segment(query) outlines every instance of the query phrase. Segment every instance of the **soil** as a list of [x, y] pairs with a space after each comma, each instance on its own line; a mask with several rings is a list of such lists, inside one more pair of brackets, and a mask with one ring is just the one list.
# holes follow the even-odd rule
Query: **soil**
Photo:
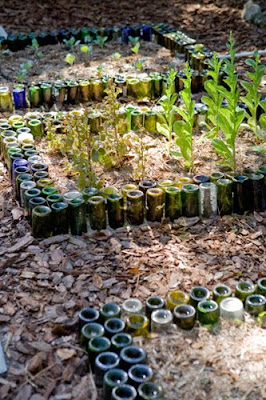
[[[80, 399], [102, 400], [101, 392], [96, 390], [93, 376], [87, 369], [87, 358], [79, 343], [77, 328], [77, 317], [80, 309], [89, 306], [100, 307], [103, 303], [111, 301], [119, 303], [131, 296], [140, 298], [144, 302], [148, 296], [155, 294], [165, 297], [170, 290], [179, 289], [189, 292], [194, 285], [206, 285], [210, 290], [220, 281], [234, 289], [239, 279], [255, 281], [266, 275], [266, 212], [210, 218], [206, 220], [181, 218], [174, 223], [146, 224], [138, 228], [128, 226], [114, 231], [89, 232], [81, 237], [62, 235], [39, 241], [32, 237], [30, 226], [23, 217], [23, 211], [13, 199], [11, 186], [6, 169], [0, 169], [0, 337], [9, 371], [0, 375], [0, 399], [13, 400], [57, 400]], [[156, 382], [163, 385], [166, 400], [204, 400], [256, 400], [266, 398], [265, 373], [266, 331], [253, 319], [245, 313], [245, 321], [239, 326], [222, 321], [221, 327], [213, 332], [198, 326], [191, 332], [185, 333], [176, 329], [166, 335], [151, 334], [149, 338], [136, 338], [135, 342], [147, 349], [149, 365], [154, 369]], [[243, 21], [240, 16], [244, 1], [226, 0], [197, 2], [173, 0], [149, 3], [140, 0], [133, 2], [79, 2], [78, 6], [73, 0], [52, 2], [16, 1], [9, 4], [0, 1], [2, 25], [12, 32], [48, 30], [71, 27], [164, 21], [178, 28], [182, 28], [210, 48], [224, 52], [229, 31], [233, 30], [239, 50], [264, 49], [266, 44], [265, 31]], [[168, 70], [170, 63], [176, 61], [169, 51], [150, 43], [142, 43], [139, 56], [132, 55], [128, 46], [107, 43], [102, 51], [95, 46], [88, 68], [83, 64], [87, 62], [78, 51], [76, 63], [69, 68], [63, 60], [68, 50], [62, 45], [42, 47], [43, 58], [37, 61], [31, 49], [7, 55], [0, 54], [1, 70], [10, 80], [1, 77], [1, 85], [13, 83], [20, 64], [30, 59], [35, 62], [28, 77], [29, 81], [57, 78], [59, 74], [71, 78], [96, 74], [98, 65], [105, 64], [103, 70], [107, 72], [133, 72], [132, 65], [137, 57], [146, 57], [146, 70]], [[168, 159], [165, 139], [156, 135], [146, 135], [147, 163], [146, 176], [154, 179], [171, 178], [185, 174], [181, 161]], [[58, 187], [63, 190], [74, 186], [74, 180], [63, 170], [64, 160], [59, 156], [48, 152], [45, 137], [38, 146]], [[265, 165], [265, 157], [251, 151], [254, 140], [250, 132], [244, 128], [237, 141], [238, 168]], [[200, 131], [195, 131], [195, 171], [208, 174], [217, 169], [217, 158], [208, 141], [199, 143]], [[135, 155], [132, 150], [123, 168], [107, 171], [100, 166], [96, 172], [109, 184], [121, 185], [133, 181]], [[115, 51], [122, 54], [120, 60], [113, 60], [112, 55]], [[239, 65], [240, 73], [244, 66], [242, 61]]]

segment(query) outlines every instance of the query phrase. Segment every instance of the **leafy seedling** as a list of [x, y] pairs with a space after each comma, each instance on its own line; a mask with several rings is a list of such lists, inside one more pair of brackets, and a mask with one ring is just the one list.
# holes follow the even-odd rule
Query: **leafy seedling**
[[32, 68], [33, 64], [29, 59], [26, 63], [20, 64], [20, 69], [18, 73], [16, 74], [16, 78], [19, 83], [22, 83], [30, 70]]
[[70, 52], [73, 53], [75, 49], [75, 47], [76, 47], [80, 44], [80, 40], [75, 41], [77, 40], [72, 36], [70, 39], [64, 39], [63, 41], [66, 45], [67, 49], [70, 49]]
[[146, 58], [142, 58], [138, 60], [135, 62], [135, 67], [140, 71], [142, 71], [144, 67], [146, 60]]
[[30, 47], [29, 45], [29, 48], [33, 49], [35, 53], [36, 58], [41, 59], [43, 57], [43, 53], [39, 50], [39, 46], [40, 47], [38, 42], [37, 39], [32, 39], [32, 43]]
[[85, 44], [86, 45], [82, 45], [80, 46], [80, 50], [83, 54], [87, 54], [88, 60], [88, 62], [93, 51], [93, 47], [94, 46], [90, 45], [89, 46]]
[[65, 63], [66, 61], [69, 65], [73, 65], [74, 61], [75, 63], [76, 56], [74, 54], [68, 53], [65, 58]]
[[96, 41], [95, 39], [94, 43], [98, 44], [101, 49], [103, 49], [105, 41], [106, 42], [108, 38], [107, 36], [97, 36]]
[[111, 55], [111, 56], [113, 60], [119, 60], [121, 58], [121, 54], [118, 52], [116, 52]]

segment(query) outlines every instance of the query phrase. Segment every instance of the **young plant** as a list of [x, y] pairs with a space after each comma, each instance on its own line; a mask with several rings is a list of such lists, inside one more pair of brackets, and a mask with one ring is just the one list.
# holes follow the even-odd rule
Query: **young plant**
[[135, 37], [129, 36], [129, 40], [132, 45], [131, 50], [134, 54], [138, 54], [140, 47], [139, 37]]
[[[241, 81], [241, 85], [247, 92], [246, 96], [241, 96], [240, 98], [248, 107], [250, 115], [248, 119], [248, 123], [251, 130], [254, 132], [258, 139], [266, 139], [258, 124], [257, 113], [259, 105], [263, 106], [263, 101], [260, 105], [261, 97], [261, 93], [260, 95], [259, 90], [265, 71], [265, 65], [260, 64], [260, 57], [258, 51], [254, 51], [254, 56], [255, 60], [251, 59], [246, 59], [245, 64], [252, 68], [252, 72], [247, 71], [246, 74], [250, 81]], [[262, 122], [263, 124], [263, 117]]]
[[142, 71], [144, 67], [146, 60], [146, 58], [140, 58], [142, 59], [138, 59], [135, 63], [136, 64], [134, 64], [136, 68], [140, 71]]
[[66, 45], [67, 49], [70, 49], [70, 52], [73, 53], [75, 49], [75, 47], [76, 47], [80, 44], [80, 40], [78, 40], [76, 41], [75, 37], [72, 36], [70, 39], [64, 39], [63, 41]]
[[37, 39], [32, 39], [32, 43], [30, 47], [29, 45], [29, 48], [33, 49], [35, 53], [35, 57], [39, 59], [41, 59], [43, 56], [43, 54], [39, 49], [40, 46], [39, 45]]
[[93, 49], [92, 45], [89, 45], [89, 46], [85, 44], [80, 46], [80, 50], [83, 54], [87, 54], [88, 60], [88, 64], [89, 62], [90, 56], [92, 53]]
[[121, 58], [121, 54], [118, 52], [116, 52], [111, 55], [111, 56], [113, 60], [119, 60]]
[[66, 59], [64, 59], [66, 63], [70, 64], [68, 65], [73, 65], [74, 61], [75, 63], [76, 56], [74, 54], [70, 53], [68, 53], [65, 58]]
[[16, 80], [20, 83], [22, 83], [23, 82], [25, 78], [28, 74], [33, 65], [33, 64], [29, 59], [26, 63], [20, 64], [20, 69], [18, 73], [16, 75]]
[[107, 36], [97, 36], [96, 40], [94, 42], [99, 45], [100, 48], [103, 49], [105, 41], [106, 42], [108, 38]]
[[106, 96], [104, 100], [103, 107], [103, 114], [105, 118], [105, 122], [102, 130], [100, 134], [100, 138], [104, 148], [105, 152], [101, 158], [101, 162], [108, 168], [119, 167], [123, 164], [125, 155], [127, 154], [129, 143], [130, 145], [129, 139], [123, 132], [123, 126], [125, 125], [125, 121], [118, 117], [118, 111], [120, 107], [120, 104], [117, 99], [118, 95], [123, 92], [120, 88], [116, 87], [114, 83], [110, 81], [107, 86], [105, 90]]
[[214, 138], [212, 141], [215, 151], [224, 159], [225, 163], [231, 167], [235, 172], [236, 168], [236, 154], [235, 145], [238, 132], [245, 115], [245, 111], [237, 107], [240, 94], [240, 90], [237, 86], [238, 82], [238, 76], [236, 72], [235, 61], [235, 54], [236, 52], [234, 48], [235, 42], [231, 32], [227, 46], [230, 54], [230, 59], [225, 59], [225, 72], [227, 76], [224, 80], [226, 87], [219, 86], [218, 91], [224, 96], [228, 104], [228, 108], [220, 108], [220, 109], [217, 121], [220, 129], [224, 135], [224, 140], [219, 138]]
[[219, 90], [220, 85], [219, 84], [219, 79], [221, 68], [223, 61], [218, 59], [217, 55], [218, 54], [214, 53], [213, 57], [210, 61], [210, 69], [208, 70], [208, 74], [210, 78], [205, 83], [204, 87], [209, 96], [203, 96], [201, 100], [204, 103], [208, 106], [207, 119], [205, 124], [209, 132], [203, 136], [212, 139], [217, 137], [219, 131], [218, 118], [220, 110], [222, 105], [223, 97], [222, 93]]
[[184, 73], [185, 73], [185, 78], [181, 78], [184, 84], [184, 89], [180, 92], [180, 96], [183, 101], [183, 106], [177, 107], [177, 112], [182, 118], [182, 120], [179, 120], [174, 123], [173, 127], [176, 137], [175, 142], [180, 149], [180, 154], [179, 152], [171, 151], [171, 154], [175, 156], [182, 156], [185, 160], [185, 167], [192, 169], [194, 165], [193, 148], [193, 140], [192, 136], [194, 123], [195, 109], [194, 110], [195, 102], [192, 98], [191, 87], [191, 82], [192, 72], [189, 67], [189, 65], [186, 61]]
[[170, 155], [172, 145], [173, 127], [175, 113], [177, 109], [175, 105], [177, 98], [177, 94], [175, 91], [175, 82], [176, 72], [172, 69], [169, 73], [167, 80], [167, 85], [166, 94], [159, 99], [159, 103], [163, 108], [163, 113], [157, 113], [157, 117], [159, 118], [159, 122], [157, 122], [156, 127], [158, 132], [162, 134], [167, 138], [168, 142], [168, 154]]

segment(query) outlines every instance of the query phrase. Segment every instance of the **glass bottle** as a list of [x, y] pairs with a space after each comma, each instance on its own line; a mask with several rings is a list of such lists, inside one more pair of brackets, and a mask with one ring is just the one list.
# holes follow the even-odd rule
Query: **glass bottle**
[[128, 191], [133, 190], [137, 190], [137, 186], [134, 184], [126, 184], [122, 186], [121, 190], [123, 197], [124, 203], [126, 203], [126, 195]]
[[222, 284], [217, 284], [213, 289], [213, 300], [219, 305], [222, 300], [231, 296], [232, 294], [232, 292], [229, 286]]
[[199, 188], [197, 185], [193, 184], [183, 185], [181, 192], [182, 206], [182, 212], [184, 216], [189, 217], [194, 217], [199, 215]]
[[88, 346], [88, 361], [91, 368], [91, 371], [94, 372], [95, 370], [95, 363], [96, 357], [100, 354], [104, 352], [110, 351], [111, 344], [110, 340], [107, 337], [103, 336], [102, 337], [98, 337], [90, 339]]
[[90, 226], [92, 230], [97, 230], [106, 229], [106, 218], [105, 201], [104, 197], [100, 196], [93, 196], [88, 199], [89, 216], [90, 222]]
[[99, 192], [97, 188], [93, 187], [87, 187], [89, 188], [85, 188], [83, 192], [83, 198], [85, 202], [85, 204], [88, 204], [88, 200], [93, 196], [99, 195], [98, 194]]
[[20, 191], [20, 187], [22, 182], [25, 181], [29, 181], [33, 179], [32, 175], [29, 173], [21, 173], [23, 174], [19, 174], [16, 178], [15, 192], [15, 196], [17, 200], [18, 200], [21, 205]]
[[156, 131], [156, 114], [153, 110], [149, 110], [144, 113], [144, 126], [145, 130], [146, 130], [151, 133], [155, 133]]
[[[56, 194], [52, 194], [46, 197], [47, 204], [51, 207], [54, 203], [55, 204], [59, 202], [62, 202], [63, 200], [62, 196], [58, 193], [54, 193]], [[66, 204], [68, 207], [68, 203], [63, 203]]]
[[249, 175], [249, 188], [251, 196], [251, 210], [259, 211], [263, 211], [264, 205], [264, 175], [259, 173], [254, 173]]
[[120, 354], [120, 351], [125, 347], [132, 345], [133, 340], [131, 335], [127, 333], [121, 332], [123, 333], [118, 333], [112, 336], [111, 341], [112, 347], [112, 351], [116, 353]]
[[119, 333], [123, 332], [125, 329], [125, 323], [122, 319], [118, 318], [110, 318], [105, 321], [104, 326], [105, 332], [107, 337], [110, 338], [116, 334]]
[[205, 175], [196, 175], [193, 177], [193, 181], [194, 183], [199, 185], [210, 181], [210, 177]]
[[113, 387], [112, 393], [111, 400], [133, 400], [137, 399], [137, 394], [136, 390], [133, 386], [125, 384], [122, 385], [114, 388]]
[[[36, 183], [37, 185], [37, 189], [38, 187], [41, 191], [44, 187], [52, 186], [54, 185], [54, 181], [50, 178], [43, 178], [39, 179]], [[42, 172], [44, 171], [40, 171], [38, 172]]]
[[33, 208], [32, 213], [32, 233], [33, 237], [40, 239], [47, 238], [51, 236], [52, 236], [52, 227], [51, 214], [51, 210], [49, 207], [42, 205]]
[[[21, 170], [17, 170], [17, 174], [20, 173], [25, 173], [29, 172], [28, 165], [28, 161], [24, 159], [17, 157], [17, 153], [15, 156], [15, 154], [11, 156], [12, 162], [13, 160], [12, 167], [12, 183], [14, 188], [15, 186], [16, 172], [15, 172], [17, 168], [19, 168], [23, 167]], [[23, 168], [28, 168], [26, 169], [22, 170], [24, 169]]]
[[52, 211], [53, 229], [54, 235], [67, 234], [69, 231], [68, 207], [68, 204], [63, 202], [58, 202], [54, 203], [50, 203], [50, 208], [51, 206]]
[[136, 298], [130, 298], [128, 299], [127, 299], [123, 302], [121, 307], [122, 311], [122, 317], [125, 319], [131, 314], [141, 313], [142, 311], [142, 304], [140, 300]]
[[90, 99], [90, 85], [89, 81], [84, 81], [86, 80], [79, 82], [79, 89], [80, 101], [83, 102], [88, 102]]
[[31, 86], [30, 86], [28, 91], [30, 106], [34, 108], [39, 106], [41, 102], [41, 90], [39, 86], [33, 86], [35, 85]]
[[148, 335], [149, 321], [149, 320], [145, 315], [138, 313], [132, 313], [127, 317], [126, 326], [126, 330], [132, 337], [137, 336], [142, 336], [144, 337]]
[[152, 188], [147, 190], [146, 194], [146, 198], [147, 206], [146, 215], [147, 221], [155, 222], [155, 221], [159, 222], [161, 221], [163, 217], [164, 205], [164, 192], [162, 189], [158, 188]]
[[29, 127], [34, 138], [39, 138], [43, 136], [43, 125], [42, 121], [41, 121], [37, 119], [30, 119], [28, 123], [28, 127]]
[[205, 218], [208, 218], [213, 215], [217, 214], [217, 188], [215, 184], [210, 182], [206, 182], [199, 185], [199, 201], [200, 215]]
[[126, 214], [128, 223], [132, 225], [139, 225], [143, 223], [144, 219], [144, 195], [142, 191], [138, 190], [127, 191], [127, 210]]
[[[42, 197], [41, 196], [39, 197], [34, 197], [30, 199], [29, 200], [29, 218], [31, 224], [32, 222], [32, 211], [35, 207], [40, 206], [47, 206], [46, 200]], [[32, 188], [31, 190], [33, 190]]]
[[115, 303], [105, 303], [101, 308], [100, 312], [101, 320], [104, 322], [110, 318], [119, 318], [121, 313], [121, 309], [119, 305]]
[[145, 195], [147, 191], [149, 189], [151, 189], [156, 187], [156, 182], [152, 180], [148, 179], [144, 180], [139, 183], [139, 190], [141, 190]]
[[108, 222], [110, 227], [114, 229], [116, 229], [123, 226], [124, 224], [124, 212], [123, 199], [122, 195], [121, 195], [117, 193], [107, 196], [107, 204]]
[[15, 160], [24, 159], [24, 155], [22, 153], [18, 153], [16, 152], [10, 155], [10, 177], [12, 181], [13, 173], [13, 165]]
[[39, 163], [32, 163], [31, 165], [31, 169], [34, 175], [35, 172], [42, 171], [48, 171], [48, 166], [47, 164], [42, 162], [37, 162]]
[[15, 167], [14, 174], [14, 182], [11, 183], [13, 183], [13, 187], [15, 191], [16, 194], [17, 192], [18, 187], [17, 184], [17, 177], [22, 174], [29, 174], [30, 176], [29, 172], [29, 168], [25, 166], [21, 166], [16, 168]]
[[254, 294], [247, 297], [245, 303], [245, 307], [246, 311], [250, 313], [253, 316], [257, 316], [265, 310], [266, 306], [266, 300], [265, 296], [257, 294]]
[[160, 309], [165, 308], [165, 303], [164, 299], [158, 296], [151, 296], [147, 298], [146, 301], [145, 305], [146, 305], [145, 309], [145, 313], [149, 320], [149, 326], [150, 328], [151, 316], [152, 312], [157, 310]]
[[28, 189], [24, 192], [24, 214], [25, 216], [29, 216], [29, 201], [30, 199], [35, 197], [39, 197], [41, 193], [41, 191], [35, 187], [36, 188]]
[[11, 94], [8, 87], [0, 87], [0, 110], [3, 111], [12, 111], [13, 109], [12, 99]]
[[41, 191], [41, 193], [44, 198], [46, 198], [50, 195], [55, 194], [57, 193], [57, 189], [56, 188], [51, 186], [46, 186], [48, 187], [44, 187]]
[[23, 181], [20, 185], [20, 197], [21, 207], [25, 207], [25, 191], [31, 189], [35, 188], [36, 187], [36, 183], [35, 182], [31, 180], [26, 180], [28, 181]]
[[196, 286], [191, 289], [189, 296], [189, 303], [196, 309], [199, 302], [204, 301], [209, 299], [210, 295], [210, 293], [208, 289], [204, 287], [200, 286]]
[[28, 161], [30, 166], [34, 164], [43, 163], [43, 158], [39, 155], [35, 155], [28, 157]]
[[266, 296], [266, 278], [262, 278], [258, 280], [257, 287], [257, 293]]
[[222, 300], [219, 306], [220, 308], [220, 317], [230, 320], [237, 320], [242, 321], [243, 319], [243, 313], [244, 311], [243, 306], [243, 302], [238, 298], [234, 297], [230, 297]]
[[86, 210], [84, 199], [80, 198], [78, 198], [71, 200], [68, 204], [68, 209], [69, 219], [71, 234], [76, 235], [80, 235], [84, 232], [87, 232]]
[[194, 307], [192, 305], [188, 304], [182, 304], [177, 306], [176, 306], [173, 312], [174, 323], [180, 328], [186, 330], [190, 330], [194, 327], [196, 319], [196, 311]]
[[136, 364], [140, 364], [144, 363], [145, 365], [146, 361], [147, 355], [145, 350], [137, 346], [131, 345], [126, 347], [125, 347], [121, 350], [120, 355], [121, 362], [121, 366], [124, 370], [128, 371], [129, 368]]
[[116, 353], [110, 352], [105, 352], [101, 353], [96, 357], [95, 362], [95, 381], [96, 387], [100, 388], [101, 387], [103, 386], [103, 379], [106, 372], [111, 369], [116, 368], [119, 366], [120, 361], [119, 357]]
[[82, 328], [82, 327], [88, 323], [93, 322], [97, 322], [99, 319], [99, 315], [100, 317], [99, 311], [93, 308], [87, 307], [89, 308], [82, 309], [79, 313], [78, 317], [79, 321], [79, 332]]
[[72, 200], [78, 198], [82, 198], [82, 193], [79, 191], [75, 190], [71, 190], [71, 191], [66, 192], [63, 194], [63, 198], [64, 202], [68, 203]]
[[176, 181], [175, 183], [174, 181], [174, 186], [179, 187], [177, 188], [182, 189], [184, 185], [186, 185], [193, 184], [193, 180], [191, 178], [187, 177], [179, 177]]
[[152, 369], [148, 366], [144, 364], [136, 364], [131, 367], [128, 372], [129, 383], [134, 387], [137, 389], [141, 383], [152, 381], [153, 377], [153, 373]]
[[43, 103], [48, 105], [51, 106], [53, 102], [52, 93], [52, 85], [50, 83], [46, 82], [43, 82], [40, 87], [41, 93], [41, 97], [43, 101]]
[[117, 194], [118, 192], [117, 188], [114, 186], [107, 186], [103, 188], [100, 191], [100, 195], [106, 199], [107, 199], [107, 197], [113, 194]]
[[170, 310], [165, 309], [161, 309], [159, 310], [153, 311], [151, 315], [151, 331], [161, 333], [166, 332], [171, 330], [172, 326], [173, 316]]
[[167, 187], [165, 190], [165, 217], [170, 219], [172, 221], [178, 218], [182, 215], [181, 190], [178, 188], [173, 186], [174, 187]]
[[255, 293], [255, 287], [253, 283], [246, 281], [241, 281], [236, 285], [235, 296], [240, 299], [243, 303], [245, 303], [246, 298], [251, 295]]
[[153, 382], [147, 382], [143, 383], [139, 386], [138, 391], [139, 399], [142, 400], [158, 400], [162, 398], [163, 394], [163, 390], [161, 386]]
[[197, 310], [197, 314], [199, 322], [204, 325], [213, 325], [219, 322], [219, 309], [218, 305], [215, 301], [211, 300], [203, 300], [198, 303]]
[[26, 108], [27, 106], [26, 98], [25, 87], [22, 85], [16, 85], [13, 89], [13, 93], [12, 91], [14, 103], [15, 109]]
[[252, 205], [251, 203], [252, 201], [249, 190], [249, 177], [239, 175], [237, 176], [232, 177], [233, 185], [233, 210], [235, 213], [242, 214], [246, 211], [252, 209]]
[[88, 344], [91, 339], [104, 336], [104, 327], [100, 324], [96, 322], [91, 322], [84, 324], [81, 330], [81, 336], [80, 338], [81, 344], [87, 351], [88, 347]]
[[166, 179], [158, 181], [157, 186], [157, 187], [162, 189], [163, 190], [167, 189], [166, 188], [174, 186], [174, 181], [169, 179]]
[[233, 199], [232, 194], [233, 188], [233, 184], [232, 180], [228, 179], [219, 179], [217, 182], [217, 198], [218, 210], [220, 215], [228, 215], [232, 213], [233, 207]]
[[78, 91], [78, 83], [74, 81], [68, 81], [67, 84], [67, 103], [72, 104], [76, 104], [77, 99], [78, 101], [78, 95], [77, 97]]
[[126, 372], [121, 369], [117, 368], [113, 368], [106, 372], [103, 379], [103, 400], [111, 400], [112, 392], [113, 389], [119, 386], [126, 384], [128, 380], [128, 376]]
[[182, 304], [187, 304], [189, 301], [189, 296], [184, 292], [180, 290], [176, 290], [168, 293], [166, 300], [166, 307], [171, 311], [173, 311], [176, 306]]
[[35, 155], [39, 155], [38, 151], [33, 149], [29, 150], [28, 150], [24, 152], [25, 159], [29, 159], [31, 157]]

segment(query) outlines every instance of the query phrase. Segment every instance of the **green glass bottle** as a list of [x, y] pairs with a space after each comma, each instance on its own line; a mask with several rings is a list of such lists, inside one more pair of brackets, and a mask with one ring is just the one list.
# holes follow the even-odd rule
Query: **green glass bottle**
[[156, 310], [161, 309], [165, 307], [165, 303], [164, 299], [158, 296], [151, 296], [147, 298], [146, 301], [145, 305], [146, 305], [145, 309], [145, 313], [149, 320], [149, 327], [150, 325], [150, 321], [152, 312]]
[[233, 185], [233, 210], [235, 213], [242, 214], [246, 211], [251, 210], [252, 208], [252, 201], [249, 190], [249, 177], [247, 176], [243, 176], [240, 175], [232, 177]]
[[61, 195], [57, 193], [53, 193], [55, 194], [52, 194], [46, 197], [47, 204], [52, 208], [52, 205], [56, 203], [64, 201], [63, 200], [63, 199]]
[[143, 125], [143, 113], [139, 110], [133, 110], [131, 113], [131, 130], [134, 131], [138, 132]]
[[266, 278], [263, 278], [259, 279], [257, 284], [257, 288], [256, 292], [259, 294], [261, 294], [265, 296], [266, 294]]
[[231, 296], [232, 294], [232, 292], [228, 285], [221, 284], [217, 284], [213, 289], [213, 300], [219, 305], [222, 300]]
[[25, 208], [25, 191], [32, 189], [36, 187], [36, 183], [34, 181], [30, 180], [26, 180], [26, 181], [21, 182], [20, 187], [20, 199], [21, 207]]
[[100, 324], [95, 322], [91, 322], [84, 325], [83, 326], [81, 330], [81, 336], [80, 338], [81, 344], [87, 351], [88, 347], [88, 344], [91, 339], [104, 336], [104, 327]]
[[174, 182], [175, 183], [173, 180], [167, 179], [163, 179], [165, 180], [161, 180], [157, 183], [157, 187], [160, 188], [165, 191], [166, 188], [174, 186]]
[[91, 371], [94, 372], [95, 370], [95, 361], [97, 356], [102, 353], [110, 350], [111, 344], [110, 340], [107, 337], [103, 336], [101, 337], [97, 337], [90, 339], [90, 340], [88, 344], [88, 361], [91, 368]]
[[30, 86], [28, 91], [29, 97], [30, 106], [34, 108], [39, 106], [41, 102], [41, 90], [39, 86]]
[[199, 188], [197, 185], [193, 184], [188, 184], [183, 186], [181, 191], [182, 207], [182, 212], [184, 216], [189, 217], [194, 217], [199, 215]]
[[251, 210], [258, 211], [263, 211], [265, 199], [264, 198], [264, 175], [260, 173], [253, 173], [249, 175], [249, 189], [251, 196]]
[[78, 83], [74, 81], [68, 81], [67, 84], [67, 102], [70, 104], [76, 104], [78, 98], [77, 93], [78, 95]]
[[152, 180], [148, 179], [144, 180], [139, 183], [139, 190], [141, 190], [145, 195], [147, 191], [147, 190], [153, 188], [157, 187], [156, 186], [156, 182]]
[[33, 175], [34, 181], [37, 182], [41, 179], [44, 179], [49, 177], [49, 175], [48, 171], [37, 171], [39, 172], [35, 172]]
[[[43, 178], [39, 179], [36, 183], [37, 185], [37, 189], [38, 188], [41, 190], [46, 187], [51, 186], [53, 186], [54, 182], [54, 180], [50, 178]], [[39, 172], [41, 172], [40, 170]]]
[[114, 388], [113, 387], [112, 393], [111, 400], [133, 400], [137, 399], [137, 394], [136, 390], [133, 386], [125, 384], [122, 385]]
[[180, 290], [176, 290], [168, 293], [166, 300], [166, 308], [172, 311], [178, 305], [183, 304], [187, 304], [189, 301], [189, 296], [184, 292]]
[[106, 303], [101, 307], [100, 314], [102, 323], [111, 318], [119, 318], [121, 314], [121, 309], [119, 305], [115, 303]]
[[182, 215], [182, 209], [181, 190], [178, 188], [173, 186], [171, 187], [167, 187], [165, 190], [165, 217], [170, 219], [172, 221], [178, 218]]
[[208, 289], [204, 287], [200, 286], [196, 286], [191, 289], [189, 296], [189, 303], [196, 309], [199, 302], [204, 301], [209, 299], [210, 295], [210, 293]]
[[[28, 205], [29, 203], [29, 214], [28, 212], [30, 223], [32, 223], [32, 211], [35, 207], [40, 206], [47, 206], [46, 200], [42, 197], [34, 197], [30, 199]], [[33, 190], [32, 188], [31, 190]]]
[[100, 196], [93, 196], [88, 199], [88, 202], [90, 223], [90, 225], [91, 229], [96, 230], [106, 229], [106, 216], [105, 201], [104, 197]]
[[122, 319], [118, 318], [110, 318], [105, 321], [104, 326], [106, 336], [111, 339], [115, 334], [123, 332], [125, 329], [125, 323]]
[[124, 203], [126, 203], [126, 195], [128, 191], [132, 190], [136, 190], [138, 189], [136, 185], [134, 184], [126, 184], [122, 186], [121, 190], [123, 197]]
[[39, 155], [38, 151], [33, 149], [29, 150], [28, 150], [24, 152], [24, 155], [25, 159], [29, 159], [31, 157], [35, 155]]
[[43, 136], [43, 126], [42, 121], [35, 119], [31, 119], [28, 123], [28, 125], [31, 130], [31, 132], [34, 138], [39, 138]]
[[25, 216], [29, 216], [29, 203], [30, 199], [35, 197], [39, 197], [41, 193], [41, 191], [35, 187], [36, 188], [28, 189], [24, 192], [24, 214]]
[[99, 192], [97, 188], [93, 187], [87, 187], [89, 188], [85, 188], [83, 192], [83, 198], [85, 202], [85, 204], [88, 204], [88, 200], [93, 196], [97, 196]]
[[153, 382], [147, 382], [143, 383], [139, 386], [138, 391], [139, 399], [142, 400], [159, 400], [162, 398], [163, 394], [163, 390], [161, 386]]
[[147, 221], [155, 222], [155, 221], [159, 222], [161, 221], [163, 217], [164, 207], [164, 192], [162, 189], [158, 188], [152, 188], [147, 190], [146, 194], [147, 208], [146, 215]]
[[149, 327], [149, 320], [145, 315], [138, 313], [140, 314], [135, 313], [137, 314], [132, 314], [128, 316], [126, 324], [126, 330], [132, 337], [137, 336], [141, 336], [145, 337], [148, 335]]
[[61, 202], [51, 203], [50, 204], [52, 211], [53, 229], [54, 235], [67, 234], [69, 231], [68, 207], [68, 204], [60, 201]]
[[103, 352], [98, 355], [95, 360], [95, 381], [96, 387], [100, 388], [101, 387], [103, 386], [103, 380], [105, 373], [111, 369], [116, 368], [119, 366], [120, 361], [119, 357], [116, 353], [110, 352], [106, 351], [108, 352]]
[[127, 210], [126, 214], [128, 223], [134, 225], [139, 225], [143, 223], [144, 219], [144, 194], [142, 191], [138, 190], [127, 191]]
[[44, 187], [41, 191], [43, 197], [46, 198], [50, 195], [57, 193], [57, 189], [55, 187], [51, 186], [46, 186], [48, 187]]
[[17, 200], [18, 200], [21, 205], [20, 189], [21, 183], [24, 181], [29, 181], [33, 179], [33, 176], [29, 173], [21, 173], [23, 174], [19, 174], [16, 178], [15, 192], [15, 196]]
[[144, 126], [145, 130], [151, 133], [155, 133], [156, 131], [156, 114], [153, 110], [149, 110], [144, 113]]
[[33, 163], [31, 164], [31, 168], [33, 175], [35, 172], [44, 171], [48, 171], [48, 165], [45, 163], [40, 162], [38, 163]]
[[121, 364], [122, 369], [126, 371], [128, 371], [133, 365], [138, 364], [144, 364], [146, 363], [147, 355], [146, 351], [138, 346], [131, 345], [126, 347], [125, 347], [121, 350], [120, 354]]
[[112, 392], [113, 389], [119, 386], [126, 384], [128, 380], [128, 376], [126, 372], [121, 369], [117, 368], [113, 368], [106, 372], [104, 376], [103, 383], [103, 400], [111, 400]]
[[107, 186], [103, 188], [100, 191], [100, 195], [104, 197], [106, 200], [107, 198], [107, 197], [113, 194], [117, 194], [118, 193], [118, 189], [114, 186]]
[[186, 330], [190, 330], [194, 327], [196, 319], [196, 311], [194, 307], [192, 305], [188, 304], [182, 304], [177, 306], [176, 306], [173, 312], [174, 323], [180, 328]]
[[51, 214], [52, 212], [50, 208], [46, 206], [42, 205], [33, 208], [32, 213], [32, 233], [33, 237], [40, 239], [47, 238], [51, 236], [52, 236], [52, 225]]
[[218, 210], [221, 216], [222, 215], [228, 215], [232, 213], [233, 207], [233, 199], [232, 195], [233, 189], [233, 184], [232, 180], [228, 179], [219, 179], [217, 182], [217, 198]]
[[86, 210], [85, 204], [84, 200], [80, 198], [78, 198], [71, 200], [68, 204], [68, 209], [70, 226], [71, 234], [76, 235], [80, 235], [83, 233], [87, 232]]
[[254, 294], [247, 297], [245, 303], [245, 308], [247, 312], [253, 316], [257, 316], [261, 313], [263, 313], [266, 309], [266, 300], [265, 296], [257, 294]]
[[211, 300], [203, 300], [198, 303], [197, 310], [197, 314], [199, 322], [204, 325], [213, 325], [219, 322], [219, 309], [218, 305], [215, 301]]
[[246, 281], [241, 281], [236, 285], [235, 296], [240, 299], [243, 303], [245, 303], [246, 298], [251, 295], [255, 293], [255, 287], [253, 283]]
[[40, 87], [41, 93], [41, 97], [43, 101], [44, 104], [51, 105], [53, 101], [52, 94], [52, 85], [50, 83], [44, 82], [46, 83], [42, 83]]
[[118, 333], [112, 336], [111, 341], [112, 347], [112, 351], [118, 354], [120, 354], [120, 351], [124, 348], [128, 346], [132, 345], [133, 340], [131, 335], [127, 333], [123, 332], [122, 333]]
[[119, 193], [115, 193], [108, 196], [107, 197], [107, 204], [108, 222], [110, 227], [114, 229], [116, 229], [123, 226], [124, 224], [124, 214], [123, 199], [122, 195], [118, 194]]
[[88, 323], [93, 322], [98, 322], [100, 317], [99, 311], [93, 308], [89, 307], [87, 308], [85, 308], [80, 311], [78, 316], [79, 322], [79, 331], [81, 331], [82, 327]]
[[134, 387], [137, 389], [141, 383], [152, 381], [153, 377], [153, 373], [152, 369], [148, 366], [144, 364], [136, 364], [131, 367], [128, 372], [129, 383]]
[[83, 104], [83, 102], [88, 102], [90, 99], [90, 85], [89, 81], [84, 80], [84, 81], [79, 82], [79, 92], [80, 100]]

